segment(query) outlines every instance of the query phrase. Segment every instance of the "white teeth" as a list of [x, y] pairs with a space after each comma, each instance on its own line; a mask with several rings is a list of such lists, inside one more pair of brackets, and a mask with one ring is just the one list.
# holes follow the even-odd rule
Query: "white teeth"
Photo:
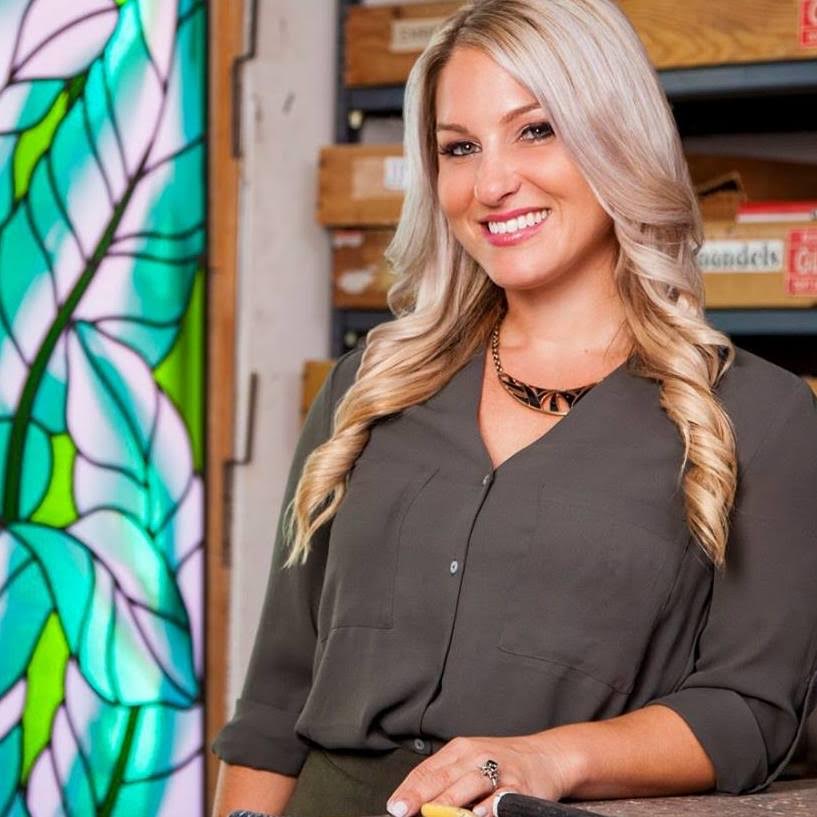
[[517, 218], [513, 218], [506, 221], [498, 222], [492, 221], [488, 222], [489, 231], [493, 234], [499, 234], [514, 233], [521, 229], [534, 226], [540, 223], [548, 217], [550, 209], [544, 209], [539, 211], [531, 211]]

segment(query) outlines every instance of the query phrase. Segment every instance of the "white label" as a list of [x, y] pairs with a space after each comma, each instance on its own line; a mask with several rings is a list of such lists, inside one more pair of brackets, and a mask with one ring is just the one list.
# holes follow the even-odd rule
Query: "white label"
[[405, 190], [406, 174], [406, 167], [404, 157], [393, 156], [384, 158], [384, 168], [383, 185], [386, 190], [403, 192]]
[[332, 246], [334, 249], [351, 248], [357, 248], [363, 245], [364, 239], [363, 231], [355, 231], [335, 230], [332, 235]]
[[707, 273], [732, 273], [736, 272], [757, 273], [780, 272], [784, 270], [785, 254], [785, 241], [776, 239], [748, 239], [746, 240], [713, 240], [705, 241], [697, 257], [698, 262], [702, 270]]
[[391, 27], [391, 40], [389, 48], [391, 53], [409, 53], [420, 52], [424, 50], [436, 30], [446, 19], [442, 17], [429, 18], [398, 20], [393, 21]]

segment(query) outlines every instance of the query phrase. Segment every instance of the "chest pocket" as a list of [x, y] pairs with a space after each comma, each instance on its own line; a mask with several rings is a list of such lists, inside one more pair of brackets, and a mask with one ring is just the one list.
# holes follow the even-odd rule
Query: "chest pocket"
[[631, 691], [658, 615], [671, 589], [673, 568], [681, 556], [688, 537], [685, 526], [663, 535], [626, 519], [615, 518], [599, 510], [542, 497], [535, 531], [525, 560], [518, 565], [510, 591], [499, 649], [548, 663], [547, 671], [559, 675], [574, 671], [590, 677], [624, 694]]
[[344, 627], [391, 628], [393, 624], [394, 587], [399, 557], [401, 527], [408, 510], [438, 469], [434, 467], [396, 464], [386, 461], [367, 459], [358, 461], [350, 475], [347, 492], [332, 523], [319, 615], [319, 637], [325, 637], [329, 630]]

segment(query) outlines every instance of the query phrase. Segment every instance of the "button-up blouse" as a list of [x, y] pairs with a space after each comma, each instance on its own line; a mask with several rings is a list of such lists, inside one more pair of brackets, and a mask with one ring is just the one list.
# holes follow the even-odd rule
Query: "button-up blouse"
[[[815, 699], [817, 672], [817, 402], [803, 379], [738, 347], [735, 362], [716, 390], [736, 429], [739, 483], [724, 571], [715, 570], [688, 529], [678, 475], [684, 449], [676, 427], [659, 405], [659, 384], [622, 364], [586, 394], [558, 424], [494, 469], [476, 421], [486, 357], [476, 353], [432, 398], [378, 422], [349, 476], [347, 493], [334, 519], [318, 531], [307, 565], [286, 569], [280, 518], [266, 596], [246, 681], [233, 718], [219, 734], [213, 749], [230, 763], [296, 775], [311, 745], [332, 749], [384, 750], [400, 746], [427, 755], [457, 735], [526, 735], [562, 724], [609, 718], [653, 703], [670, 707], [686, 721], [713, 762], [721, 792], [753, 791], [769, 784], [787, 762]], [[283, 505], [291, 498], [306, 456], [330, 435], [334, 407], [353, 380], [362, 354], [359, 349], [340, 358], [309, 412], [292, 465]]]

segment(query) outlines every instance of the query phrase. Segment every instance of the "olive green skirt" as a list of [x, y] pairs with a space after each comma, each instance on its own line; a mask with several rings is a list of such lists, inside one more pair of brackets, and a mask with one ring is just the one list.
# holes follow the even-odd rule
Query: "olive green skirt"
[[311, 750], [297, 780], [296, 786], [285, 811], [286, 817], [365, 817], [369, 815], [385, 815], [388, 798], [410, 771], [428, 757], [399, 748], [388, 752], [370, 753], [342, 751]]

